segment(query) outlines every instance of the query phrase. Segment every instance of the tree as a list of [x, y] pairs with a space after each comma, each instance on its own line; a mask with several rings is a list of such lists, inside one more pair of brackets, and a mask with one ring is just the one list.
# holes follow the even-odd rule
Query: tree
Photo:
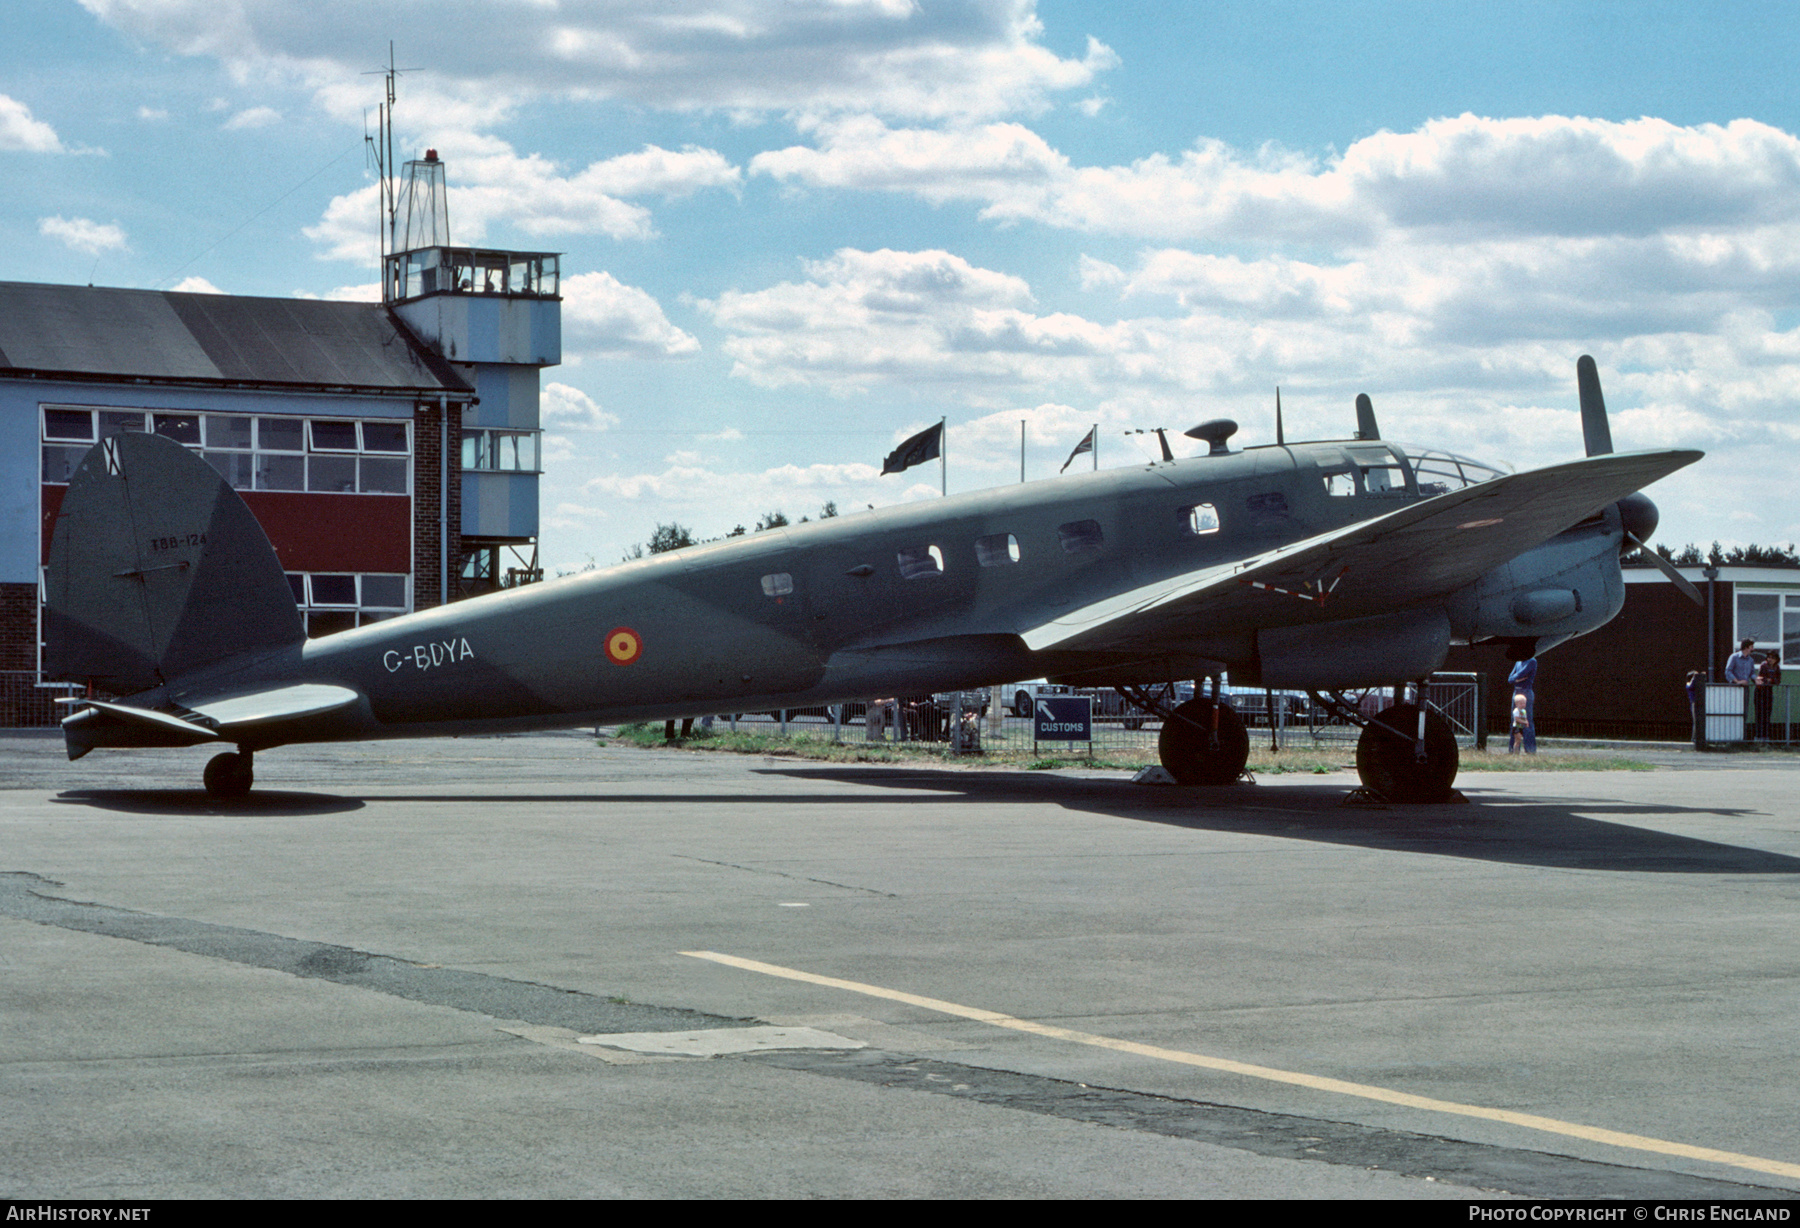
[[819, 517], [820, 520], [837, 517], [839, 514], [835, 501], [827, 501], [820, 510]]
[[778, 509], [764, 514], [757, 522], [755, 526], [755, 531], [759, 532], [769, 529], [787, 526], [790, 522], [783, 512]]
[[658, 523], [648, 543], [648, 553], [657, 554], [669, 552], [697, 544], [692, 529], [674, 522], [665, 524]]
[[[1653, 548], [1663, 558], [1679, 566], [1751, 566], [1785, 568], [1800, 568], [1800, 552], [1792, 542], [1784, 546], [1767, 546], [1756, 544], [1740, 545], [1725, 549], [1715, 540], [1704, 553], [1695, 543], [1689, 543], [1677, 550], [1661, 543]], [[1623, 561], [1628, 565], [1648, 565], [1634, 553]]]

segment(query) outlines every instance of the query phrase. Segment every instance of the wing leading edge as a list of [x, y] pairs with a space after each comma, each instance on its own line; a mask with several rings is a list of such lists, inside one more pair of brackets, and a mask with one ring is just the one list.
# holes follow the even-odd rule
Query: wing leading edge
[[[1617, 500], [1701, 458], [1699, 450], [1674, 450], [1597, 456], [1504, 477], [1408, 505], [1389, 514], [1296, 542], [1271, 552], [1179, 575], [1096, 602], [1020, 632], [1029, 649], [1136, 650], [1224, 618], [1254, 626], [1353, 618], [1398, 609], [1432, 596], [1447, 595], [1493, 568], [1547, 540]], [[1294, 596], [1303, 595], [1314, 610], [1300, 609]]]

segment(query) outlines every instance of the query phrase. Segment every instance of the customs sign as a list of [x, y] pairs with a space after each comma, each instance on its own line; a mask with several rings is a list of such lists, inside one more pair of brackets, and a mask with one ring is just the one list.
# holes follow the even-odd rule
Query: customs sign
[[1086, 696], [1059, 696], [1055, 697], [1040, 697], [1036, 700], [1034, 718], [1034, 741], [1091, 741], [1093, 698]]

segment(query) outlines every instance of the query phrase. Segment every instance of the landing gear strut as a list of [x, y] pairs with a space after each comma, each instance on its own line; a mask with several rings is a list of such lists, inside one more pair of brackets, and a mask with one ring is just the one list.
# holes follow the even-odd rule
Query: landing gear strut
[[249, 793], [253, 783], [253, 760], [250, 750], [234, 753], [223, 753], [215, 756], [206, 765], [203, 778], [206, 791], [215, 797], [240, 797]]
[[1182, 704], [1164, 719], [1158, 745], [1159, 757], [1164, 768], [1182, 785], [1224, 785], [1233, 783], [1243, 771], [1249, 752], [1248, 735], [1240, 718], [1229, 704], [1198, 697]]
[[1356, 764], [1363, 786], [1389, 801], [1407, 803], [1444, 802], [1451, 798], [1460, 755], [1449, 721], [1433, 709], [1403, 703], [1388, 707], [1365, 725], [1357, 743]]

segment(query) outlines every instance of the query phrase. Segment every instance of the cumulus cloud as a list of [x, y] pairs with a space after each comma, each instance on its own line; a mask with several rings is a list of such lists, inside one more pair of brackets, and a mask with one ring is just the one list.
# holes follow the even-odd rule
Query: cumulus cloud
[[688, 356], [700, 350], [697, 338], [671, 323], [654, 297], [641, 289], [621, 283], [608, 272], [598, 271], [564, 278], [561, 284], [564, 347], [569, 352], [617, 357], [663, 358]]
[[170, 288], [172, 292], [190, 293], [222, 294], [226, 293], [204, 277], [196, 276], [190, 276], [182, 280]]
[[256, 129], [270, 126], [281, 122], [282, 117], [279, 111], [267, 106], [258, 106], [240, 111], [234, 114], [221, 126], [223, 130], [231, 131]]
[[782, 509], [793, 519], [811, 514], [826, 501], [835, 501], [844, 509], [894, 502], [899, 493], [891, 482], [883, 483], [879, 466], [865, 463], [784, 465], [757, 471], [720, 471], [695, 454], [683, 452], [669, 458], [661, 472], [605, 475], [588, 480], [581, 488], [584, 498], [601, 500], [607, 505], [627, 504], [658, 509], [656, 515], [675, 515], [692, 524], [702, 536], [722, 535], [736, 523], [751, 523], [759, 512]]
[[[458, 243], [481, 242], [492, 224], [503, 223], [535, 238], [597, 233], [621, 240], [645, 240], [656, 234], [649, 209], [623, 198], [643, 196], [677, 198], [708, 189], [736, 190], [741, 184], [741, 171], [717, 152], [691, 145], [675, 152], [655, 146], [597, 162], [568, 175], [539, 155], [519, 155], [510, 144], [495, 138], [467, 132], [450, 134], [437, 146], [446, 162], [451, 232]], [[325, 257], [374, 262], [375, 240], [371, 222], [377, 211], [377, 185], [372, 184], [332, 200], [320, 222], [304, 232], [325, 247]]]
[[540, 420], [547, 430], [601, 431], [619, 424], [619, 418], [605, 411], [585, 392], [564, 383], [552, 382], [545, 385], [542, 391], [540, 405]]
[[0, 94], [0, 152], [63, 152], [63, 146], [57, 134], [50, 125], [34, 118], [26, 105], [4, 94]]
[[[1087, 87], [1118, 58], [1092, 38], [1081, 58], [1061, 58], [1043, 47], [1034, 0], [952, 0], [924, 5], [907, 0], [621, 0], [603, 5], [473, 0], [435, 10], [432, 22], [412, 23], [405, 51], [409, 63], [431, 66], [408, 73], [408, 93], [423, 92], [491, 120], [528, 96], [612, 98], [659, 109], [776, 112], [861, 110], [916, 117], [1001, 114], [1036, 108], [1057, 92]], [[348, 118], [359, 117], [367, 101], [368, 54], [392, 29], [392, 5], [373, 0], [332, 0], [322, 12], [315, 0], [80, 0], [97, 17], [137, 39], [185, 54], [215, 57], [244, 78], [278, 73], [309, 85]]]
[[41, 235], [58, 240], [74, 250], [94, 255], [110, 250], [128, 250], [125, 232], [116, 223], [108, 224], [99, 223], [86, 218], [65, 218], [59, 215], [40, 219], [38, 228]]
[[808, 279], [751, 292], [731, 291], [698, 306], [732, 335], [725, 348], [735, 361], [734, 373], [769, 387], [808, 382], [847, 391], [867, 386], [872, 380], [899, 377], [922, 379], [979, 374], [971, 356], [994, 345], [959, 343], [984, 334], [1009, 333], [1008, 342], [1033, 329], [1022, 310], [1033, 298], [1023, 279], [974, 266], [949, 252], [860, 251], [846, 248], [826, 260], [804, 262]]
[[1766, 225], [1800, 218], [1800, 138], [1751, 120], [1682, 127], [1651, 117], [1622, 123], [1573, 117], [1493, 119], [1468, 115], [1431, 121], [1412, 133], [1382, 132], [1357, 141], [1336, 158], [1317, 158], [1266, 147], [1248, 154], [1211, 139], [1175, 156], [1159, 153], [1125, 165], [1079, 167], [1029, 129], [1015, 123], [896, 129], [869, 115], [819, 123], [810, 131], [814, 144], [759, 154], [749, 169], [796, 185], [907, 192], [935, 202], [963, 199], [982, 205], [982, 216], [1129, 237], [1183, 241], [1369, 244], [1393, 230], [1432, 231], [1462, 239], [1472, 235], [1643, 236], [1678, 228]]

